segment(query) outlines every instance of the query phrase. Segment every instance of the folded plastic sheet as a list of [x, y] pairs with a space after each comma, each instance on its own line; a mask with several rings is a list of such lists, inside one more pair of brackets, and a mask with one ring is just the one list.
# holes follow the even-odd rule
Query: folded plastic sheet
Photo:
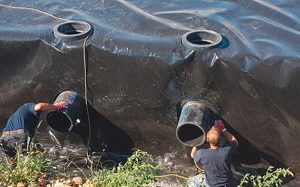
[[[176, 0], [156, 1], [107, 1], [103, 0], [83, 1], [44, 1], [1, 0], [0, 8], [0, 118], [3, 124], [12, 112], [24, 102], [38, 101], [51, 102], [61, 91], [70, 90], [84, 94], [83, 41], [63, 42], [53, 37], [52, 29], [55, 25], [67, 20], [81, 20], [91, 23], [94, 31], [87, 43], [89, 102], [98, 112], [127, 133], [137, 145], [149, 150], [154, 146], [155, 151], [163, 154], [166, 148], [170, 146], [182, 148], [176, 139], [175, 132], [177, 122], [176, 107], [182, 100], [197, 99], [201, 97], [218, 101], [223, 119], [238, 133], [259, 150], [296, 171], [300, 172], [300, 98], [300, 62], [299, 58], [300, 34], [300, 24], [299, 1], [217, 1], [182, 1]], [[181, 42], [181, 36], [188, 31], [197, 29], [209, 29], [220, 33], [224, 38], [223, 44], [216, 48], [207, 50], [193, 51], [184, 47]], [[50, 16], [40, 11], [48, 12], [56, 17]], [[34, 8], [38, 10], [19, 8], [15, 7]]]

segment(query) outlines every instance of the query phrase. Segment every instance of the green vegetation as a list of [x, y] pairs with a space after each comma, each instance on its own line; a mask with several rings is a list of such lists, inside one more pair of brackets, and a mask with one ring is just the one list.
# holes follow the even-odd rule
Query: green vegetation
[[124, 165], [119, 164], [116, 168], [110, 169], [103, 168], [103, 169], [96, 172], [92, 172], [90, 179], [91, 183], [98, 187], [112, 187], [116, 186], [129, 187], [136, 187], [144, 185], [154, 181], [157, 174], [159, 170], [157, 165], [153, 161], [151, 157], [148, 153], [138, 150], [132, 155]]
[[0, 161], [0, 181], [7, 185], [11, 185], [19, 183], [27, 184], [31, 184], [37, 180], [39, 176], [49, 172], [50, 171], [50, 167], [51, 161], [47, 155], [48, 154], [34, 151], [27, 154], [23, 154], [18, 151], [15, 158], [14, 159], [3, 156], [3, 157]]
[[[128, 186], [133, 187], [141, 186], [153, 182], [159, 170], [157, 165], [154, 162], [149, 154], [145, 152], [138, 150], [131, 156], [125, 164], [120, 164], [112, 168], [106, 168], [104, 167], [100, 170], [96, 168], [91, 168], [91, 171], [83, 173], [91, 185], [99, 187], [107, 187], [120, 186], [124, 187]], [[15, 158], [9, 158], [5, 156], [2, 158], [0, 158], [0, 182], [4, 183], [5, 186], [11, 185], [15, 185], [22, 182], [25, 186], [30, 185], [36, 186], [39, 178], [43, 175], [49, 175], [51, 171], [51, 166], [54, 166], [57, 161], [53, 161], [48, 157], [47, 153], [33, 151], [25, 154], [18, 152]], [[55, 172], [59, 175], [63, 176], [63, 173], [59, 173]]]
[[282, 185], [284, 179], [290, 176], [290, 177], [294, 177], [293, 173], [288, 169], [280, 168], [275, 169], [274, 167], [270, 166], [267, 170], [265, 176], [255, 175], [246, 174], [241, 181], [240, 186], [243, 187], [278, 187]]
[[[155, 183], [158, 178], [170, 177], [170, 176], [182, 178], [186, 180], [188, 178], [175, 174], [169, 174], [158, 176], [158, 174], [162, 169], [154, 162], [152, 157], [148, 153], [138, 150], [130, 157], [126, 163], [117, 165], [111, 168], [103, 167], [99, 170], [99, 168], [93, 168], [93, 163], [89, 172], [81, 170], [88, 182], [91, 186], [98, 187], [112, 187], [116, 186], [125, 187], [131, 187], [148, 186]], [[15, 185], [22, 182], [25, 185], [31, 185], [36, 186], [40, 177], [50, 176], [49, 173], [53, 174], [52, 167], [50, 167], [56, 165], [60, 162], [51, 160], [46, 152], [41, 152], [34, 151], [24, 154], [18, 152], [14, 159], [6, 157], [0, 158], [0, 182], [4, 183], [5, 186], [11, 185]], [[277, 187], [282, 185], [285, 179], [289, 177], [294, 177], [293, 173], [288, 169], [269, 167], [264, 176], [246, 174], [239, 185], [241, 187], [271, 187], [275, 186]], [[67, 162], [68, 167], [71, 162]], [[62, 173], [57, 173], [58, 175], [62, 175]]]

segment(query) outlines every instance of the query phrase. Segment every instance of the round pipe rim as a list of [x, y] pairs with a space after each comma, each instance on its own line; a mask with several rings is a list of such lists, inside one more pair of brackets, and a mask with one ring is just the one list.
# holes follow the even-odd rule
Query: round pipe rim
[[[78, 40], [82, 39], [86, 37], [92, 33], [92, 26], [88, 23], [84, 21], [67, 21], [54, 26], [53, 31], [54, 37], [61, 40], [66, 41], [74, 40]], [[67, 33], [70, 32], [72, 33]]]
[[192, 146], [198, 146], [202, 145], [205, 141], [206, 133], [205, 131], [201, 126], [197, 125], [193, 122], [185, 122], [179, 126], [177, 126], [176, 131], [176, 136], [180, 143], [182, 143], [182, 144], [187, 146], [191, 146], [191, 144], [187, 144], [187, 143], [181, 140], [181, 138], [179, 138], [178, 133], [179, 130], [183, 127], [184, 127], [185, 123], [187, 125], [192, 125], [198, 128], [202, 131], [203, 135], [201, 135], [205, 138], [201, 138], [203, 139], [198, 143]]
[[[188, 32], [183, 35], [182, 36], [182, 44], [186, 47], [197, 51], [202, 49], [214, 47], [220, 44], [222, 40], [222, 35], [214, 31], [210, 30], [193, 30]], [[188, 37], [192, 35], [192, 34], [196, 35], [203, 34], [207, 34], [213, 37], [213, 41], [211, 40], [208, 41], [207, 39], [203, 40], [205, 42], [210, 42], [207, 44], [198, 44], [192, 43], [192, 42], [188, 40]]]
[[61, 131], [56, 130], [52, 124], [50, 125], [48, 118], [49, 115], [51, 115], [51, 113], [56, 113], [63, 114], [63, 116], [67, 118], [69, 122], [69, 126], [66, 131], [63, 132], [65, 132], [69, 131], [70, 128], [73, 127], [73, 123], [71, 118], [68, 115], [61, 111], [52, 110], [51, 112], [50, 110], [46, 116], [46, 122], [50, 127], [56, 131], [61, 132]]

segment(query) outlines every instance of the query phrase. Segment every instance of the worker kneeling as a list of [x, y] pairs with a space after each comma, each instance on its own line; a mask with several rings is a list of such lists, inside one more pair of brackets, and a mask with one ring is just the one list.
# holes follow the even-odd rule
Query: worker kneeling
[[40, 115], [42, 111], [56, 110], [67, 107], [67, 103], [63, 102], [53, 104], [45, 103], [40, 103], [36, 104], [32, 103], [27, 103], [18, 108], [16, 112], [10, 116], [8, 120], [0, 138], [0, 144], [6, 154], [11, 157], [15, 156], [18, 146], [22, 152], [28, 150], [29, 145], [35, 134], [36, 129], [38, 124]]
[[[226, 129], [223, 122], [220, 120], [216, 120], [214, 125], [207, 133], [206, 139], [209, 144], [209, 149], [200, 148], [198, 151], [196, 147], [192, 147], [191, 156], [194, 159], [195, 163], [200, 162], [201, 165], [205, 172], [205, 176], [203, 178], [202, 185], [213, 187], [231, 187], [236, 186], [231, 169], [231, 167], [233, 156], [237, 149], [238, 143], [237, 139], [230, 133]], [[229, 143], [222, 147], [220, 147], [221, 136], [222, 134], [228, 139]]]

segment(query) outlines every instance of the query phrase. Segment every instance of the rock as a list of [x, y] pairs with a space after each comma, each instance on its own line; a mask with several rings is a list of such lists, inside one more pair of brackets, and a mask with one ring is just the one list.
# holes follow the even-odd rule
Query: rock
[[72, 180], [72, 182], [76, 185], [82, 185], [83, 183], [82, 178], [80, 177], [74, 177]]
[[67, 181], [66, 179], [66, 184], [71, 185], [72, 185], [72, 182], [69, 178]]
[[86, 183], [83, 184], [83, 187], [95, 187], [94, 183], [93, 185], [88, 179], [86, 182]]
[[57, 182], [52, 186], [55, 187], [64, 187], [64, 184], [61, 182]]
[[167, 162], [168, 167], [169, 166], [172, 166], [174, 164], [171, 162]]
[[17, 187], [24, 187], [27, 186], [23, 183], [19, 183], [18, 182]]
[[170, 157], [168, 156], [167, 155], [164, 159], [165, 164], [166, 163], [170, 161]]
[[47, 180], [44, 178], [39, 178], [38, 181], [40, 187], [45, 187], [47, 184]]

